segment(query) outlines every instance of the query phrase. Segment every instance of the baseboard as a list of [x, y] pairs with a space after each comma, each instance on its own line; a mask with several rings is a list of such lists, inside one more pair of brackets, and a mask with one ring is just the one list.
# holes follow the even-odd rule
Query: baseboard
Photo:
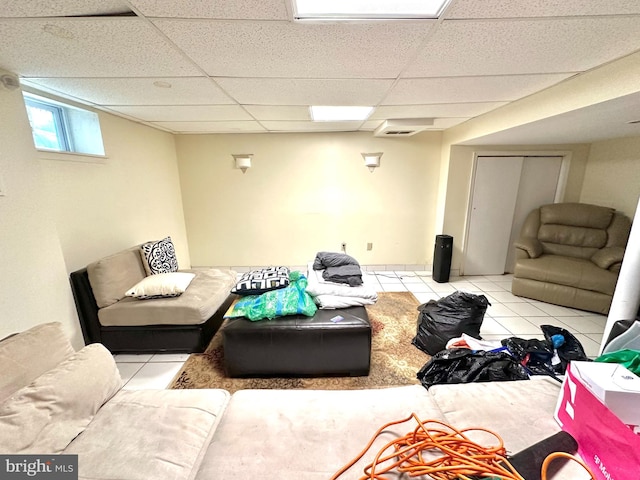
[[[385, 271], [413, 271], [420, 272], [424, 274], [431, 275], [432, 269], [432, 265], [428, 264], [375, 264], [371, 265], [361, 265], [361, 269], [366, 272]], [[213, 268], [231, 269], [239, 273], [243, 273], [254, 270], [265, 268], [272, 265], [263, 265], [261, 266], [216, 266]], [[307, 267], [306, 265], [287, 265], [292, 270], [306, 271]], [[451, 269], [451, 275], [457, 275], [460, 273], [458, 269]], [[191, 268], [210, 268], [205, 266], [194, 266]]]

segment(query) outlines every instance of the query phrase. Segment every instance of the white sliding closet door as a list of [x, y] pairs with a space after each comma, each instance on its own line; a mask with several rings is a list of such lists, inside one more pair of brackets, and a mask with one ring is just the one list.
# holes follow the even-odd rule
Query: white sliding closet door
[[523, 161], [523, 157], [477, 157], [466, 240], [465, 258], [463, 271], [464, 275], [480, 275], [503, 274], [508, 251], [514, 213]]
[[523, 156], [499, 157], [479, 156], [476, 161], [467, 228], [463, 275], [493, 275], [513, 271], [514, 256], [513, 243], [518, 237], [523, 223], [529, 212], [543, 204], [554, 203], [558, 186], [563, 158]]
[[515, 258], [515, 251], [512, 245], [519, 237], [522, 226], [528, 214], [534, 209], [546, 204], [554, 203], [556, 195], [562, 162], [562, 157], [525, 157], [521, 174], [520, 184], [514, 215], [507, 258], [504, 272], [513, 273]]

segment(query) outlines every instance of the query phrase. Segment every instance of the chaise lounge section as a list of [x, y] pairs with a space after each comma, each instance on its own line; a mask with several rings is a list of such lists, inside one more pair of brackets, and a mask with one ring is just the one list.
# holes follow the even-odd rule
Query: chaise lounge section
[[144, 266], [139, 245], [100, 259], [84, 268], [70, 274], [70, 280], [85, 343], [101, 343], [113, 353], [202, 352], [223, 322], [223, 316], [235, 297], [229, 293], [236, 281], [236, 273], [231, 270], [209, 268], [181, 270], [195, 275], [188, 287], [180, 296], [142, 300], [126, 296], [126, 292], [148, 276]]

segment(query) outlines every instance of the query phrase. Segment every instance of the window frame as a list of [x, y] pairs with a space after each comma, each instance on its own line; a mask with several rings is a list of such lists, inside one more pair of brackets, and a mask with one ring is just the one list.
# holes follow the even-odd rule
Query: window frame
[[38, 145], [33, 130], [33, 125], [31, 125], [32, 131], [34, 134], [34, 144], [37, 149], [41, 149], [49, 151], [64, 152], [73, 152], [70, 138], [68, 132], [68, 128], [66, 116], [64, 108], [52, 102], [48, 103], [30, 94], [28, 95], [24, 95], [25, 106], [29, 109], [30, 107], [48, 111], [52, 114], [56, 137], [57, 141], [61, 148], [57, 149]]
[[[22, 89], [25, 108], [28, 117], [35, 149], [40, 152], [53, 155], [52, 159], [63, 159], [83, 161], [81, 157], [90, 157], [93, 161], [103, 158], [107, 158], [104, 146], [104, 140], [99, 114], [83, 105], [78, 105], [57, 100], [43, 94], [39, 90]], [[55, 135], [57, 145], [54, 147], [38, 144], [39, 130], [35, 129], [31, 117], [30, 108], [40, 109], [51, 113], [53, 121], [52, 129], [41, 131]]]

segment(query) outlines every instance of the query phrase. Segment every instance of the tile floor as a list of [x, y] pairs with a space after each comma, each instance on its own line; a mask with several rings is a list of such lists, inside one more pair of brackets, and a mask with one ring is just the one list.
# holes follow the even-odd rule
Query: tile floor
[[[423, 271], [365, 271], [364, 282], [376, 288], [377, 292], [394, 291], [411, 291], [422, 304], [432, 299], [436, 300], [457, 290], [486, 295], [491, 304], [486, 313], [481, 330], [482, 337], [486, 339], [499, 339], [511, 336], [523, 338], [543, 338], [539, 325], [550, 324], [565, 328], [576, 336], [583, 346], [588, 356], [593, 357], [597, 356], [607, 316], [549, 304], [515, 296], [510, 293], [512, 275], [452, 277], [448, 283], [437, 283], [431, 277], [431, 272]], [[114, 355], [127, 389], [164, 389], [181, 368], [189, 354], [158, 354], [154, 355]]]

